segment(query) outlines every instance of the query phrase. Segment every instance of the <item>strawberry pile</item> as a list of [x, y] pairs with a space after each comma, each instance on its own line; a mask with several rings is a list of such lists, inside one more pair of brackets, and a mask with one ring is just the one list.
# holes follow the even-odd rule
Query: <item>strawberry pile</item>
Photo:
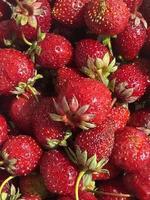
[[150, 0], [0, 0], [0, 200], [7, 200], [130, 200], [150, 200]]

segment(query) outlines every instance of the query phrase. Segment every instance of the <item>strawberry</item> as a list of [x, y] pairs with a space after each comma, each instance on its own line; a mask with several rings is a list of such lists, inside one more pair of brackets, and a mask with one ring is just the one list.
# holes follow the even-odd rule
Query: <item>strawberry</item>
[[[0, 90], [0, 94], [8, 94], [15, 90], [19, 83], [22, 82], [27, 82], [29, 78], [33, 77], [34, 73], [34, 66], [31, 60], [25, 55], [21, 52], [17, 50], [13, 49], [9, 48], [11, 49], [0, 49], [0, 83], [1, 81]], [[19, 88], [19, 91], [17, 92], [21, 93], [23, 89], [24, 88]]]
[[34, 133], [38, 141], [41, 145], [49, 148], [53, 148], [58, 146], [59, 145], [65, 146], [66, 144], [66, 139], [67, 139], [69, 135], [65, 134], [65, 129], [63, 125], [58, 122], [57, 123], [50, 119], [50, 113], [54, 111], [53, 103], [52, 98], [46, 97], [48, 98], [43, 98], [34, 112], [32, 121]]
[[22, 200], [41, 200], [41, 197], [37, 195], [25, 195], [20, 198]]
[[134, 13], [142, 3], [144, 1], [142, 0], [123, 0], [127, 5], [131, 12], [132, 13]]
[[[123, 59], [128, 60], [132, 60], [137, 56], [145, 41], [146, 37], [146, 32], [147, 24], [143, 17], [142, 17], [140, 13], [137, 13], [135, 16], [134, 13], [131, 17], [127, 26], [124, 30], [124, 31], [117, 35], [117, 37], [114, 41], [114, 48], [117, 54], [118, 55], [122, 57]], [[132, 45], [132, 49], [131, 47]]]
[[139, 99], [145, 93], [147, 86], [147, 80], [148, 78], [146, 74], [145, 73], [144, 69], [142, 69], [140, 64], [136, 63], [132, 63], [130, 64], [124, 64], [119, 67], [117, 71], [113, 74], [112, 73], [111, 81], [112, 79], [113, 90], [118, 99], [119, 99], [124, 102], [129, 103], [131, 103]]
[[26, 175], [30, 173], [37, 165], [42, 153], [42, 151], [35, 141], [34, 139], [33, 139], [29, 136], [21, 135], [17, 135], [19, 136], [13, 136], [8, 139], [3, 146], [1, 150], [1, 154], [2, 158], [1, 164], [4, 165], [4, 166], [8, 172], [14, 175], [20, 176], [21, 175]]
[[63, 195], [70, 195], [74, 192], [74, 188], [77, 175], [78, 172], [74, 165], [72, 164], [64, 154], [59, 151], [55, 150], [51, 150], [53, 151], [45, 152], [44, 154], [41, 161], [40, 165], [41, 173], [44, 179], [45, 184], [48, 190], [53, 193], [57, 193]]
[[0, 146], [7, 140], [8, 134], [8, 128], [7, 123], [5, 118], [0, 114]]
[[1, 2], [0, 0], [0, 21], [6, 20], [10, 18], [11, 14], [11, 10], [7, 3], [2, 0]]
[[66, 0], [56, 0], [54, 4], [53, 10], [52, 12], [54, 19], [55, 19], [60, 22], [71, 27], [76, 28], [80, 27], [84, 25], [84, 15], [85, 5], [90, 1], [88, 0], [73, 0], [70, 2], [69, 2]]
[[117, 131], [115, 135], [115, 140], [114, 147], [112, 155], [112, 159], [115, 165], [125, 170], [130, 172], [134, 172], [139, 171], [146, 167], [150, 161], [150, 145], [148, 136], [142, 131], [132, 127], [124, 127], [126, 128]]
[[28, 40], [32, 40], [36, 39], [37, 31], [39, 27], [40, 27], [43, 32], [48, 32], [51, 26], [51, 9], [48, 0], [37, 0], [31, 1], [25, 0], [21, 1], [17, 0], [17, 4], [13, 9], [12, 22], [14, 31], [15, 31], [18, 37], [18, 38], [22, 39], [22, 33]]
[[150, 24], [150, 1], [148, 0], [143, 0], [143, 1], [142, 5], [141, 5], [139, 10], [142, 14], [144, 18], [148, 24], [149, 26]]
[[[88, 192], [80, 192], [79, 196], [80, 200], [96, 200], [96, 198], [92, 193]], [[74, 198], [70, 196], [61, 196], [61, 197], [57, 199], [59, 200], [74, 200]]]
[[116, 3], [116, 0], [101, 0], [103, 1], [95, 0], [91, 0], [87, 5], [85, 12], [85, 21], [88, 27], [92, 32], [96, 34], [107, 35], [112, 35], [112, 36], [120, 33], [124, 30], [127, 25], [130, 15], [129, 11], [126, 4], [122, 1], [124, 0], [118, 0]]
[[47, 197], [48, 193], [44, 184], [43, 178], [42, 178], [40, 174], [34, 173], [36, 174], [31, 174], [26, 176], [20, 177], [19, 184], [21, 192], [24, 195], [37, 195], [44, 199]]
[[27, 133], [31, 131], [32, 129], [32, 118], [33, 112], [36, 108], [38, 104], [38, 102], [35, 98], [34, 96], [29, 93], [25, 93], [24, 95], [20, 96], [17, 98], [14, 97], [10, 104], [9, 111], [9, 115], [11, 118], [11, 119], [19, 129]]
[[71, 81], [64, 87], [59, 95], [57, 100], [54, 100], [55, 108], [56, 108], [57, 116], [55, 113], [51, 113], [51, 118], [55, 121], [59, 121], [63, 122], [67, 125], [68, 125], [72, 128], [78, 127], [82, 129], [86, 129], [93, 128], [97, 125], [102, 123], [101, 122], [106, 118], [111, 106], [111, 95], [110, 91], [106, 88], [104, 84], [100, 83], [95, 80], [82, 78], [76, 82], [77, 81]]
[[150, 109], [141, 109], [143, 110], [139, 110], [135, 112], [132, 114], [128, 123], [129, 125], [137, 128], [144, 131], [145, 133], [149, 135], [150, 133]]
[[150, 198], [150, 173], [148, 168], [147, 173], [143, 172], [143, 171], [139, 174], [140, 173], [136, 174], [129, 173], [131, 174], [125, 174], [124, 179], [124, 183], [128, 189], [130, 191], [139, 199], [145, 200], [149, 200]]

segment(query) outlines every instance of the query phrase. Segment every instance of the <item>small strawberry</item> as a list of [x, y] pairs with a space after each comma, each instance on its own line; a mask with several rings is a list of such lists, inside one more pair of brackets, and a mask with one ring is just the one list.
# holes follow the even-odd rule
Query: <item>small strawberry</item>
[[78, 171], [77, 170], [75, 167], [68, 159], [64, 154], [59, 151], [55, 150], [51, 150], [53, 151], [45, 152], [44, 154], [41, 161], [40, 165], [41, 173], [44, 179], [45, 184], [48, 190], [53, 193], [57, 193], [63, 195], [69, 195], [73, 194], [74, 190], [75, 183], [77, 176]]
[[148, 24], [149, 26], [150, 24], [150, 1], [148, 0], [143, 0], [143, 3], [141, 5], [139, 10], [142, 14], [144, 18]]
[[131, 103], [139, 99], [145, 93], [147, 86], [147, 82], [148, 78], [146, 74], [145, 73], [144, 69], [142, 69], [140, 64], [136, 63], [132, 63], [130, 64], [124, 64], [119, 67], [117, 71], [113, 74], [112, 73], [111, 81], [112, 79], [113, 90], [118, 99], [119, 99], [124, 102], [129, 103]]
[[25, 195], [21, 197], [20, 200], [42, 200], [40, 196], [36, 195]]
[[[80, 200], [97, 200], [97, 199], [92, 193], [88, 192], [83, 191], [85, 192], [80, 192], [79, 197]], [[58, 200], [74, 200], [74, 197], [68, 196], [61, 196], [63, 197], [59, 197]]]
[[45, 187], [43, 179], [40, 174], [34, 173], [36, 174], [31, 174], [26, 176], [20, 177], [19, 184], [21, 192], [24, 195], [37, 195], [44, 199], [47, 197], [48, 193], [46, 187]]
[[[128, 60], [132, 60], [137, 56], [145, 41], [146, 37], [146, 32], [147, 24], [143, 17], [142, 17], [140, 13], [135, 14], [137, 15], [133, 14], [131, 17], [127, 26], [124, 30], [124, 31], [117, 35], [117, 37], [114, 41], [114, 48], [117, 54], [118, 55], [122, 57], [123, 59]], [[132, 45], [132, 49], [131, 47]]]
[[7, 123], [5, 118], [0, 114], [0, 146], [7, 140], [8, 134], [8, 128]]
[[17, 135], [19, 136], [13, 136], [8, 139], [3, 146], [1, 150], [1, 155], [2, 159], [1, 163], [9, 173], [13, 174], [18, 176], [25, 175], [29, 174], [37, 165], [42, 153], [42, 151], [35, 141], [34, 139], [33, 139], [29, 136], [21, 135]]
[[2, 0], [0, 2], [0, 21], [6, 20], [10, 18], [11, 14], [11, 10], [7, 3]]
[[132, 13], [134, 13], [142, 3], [144, 1], [142, 0], [123, 0], [127, 5], [131, 12]]
[[118, 34], [124, 30], [127, 25], [129, 18], [130, 14], [126, 4], [122, 1], [124, 0], [118, 0], [116, 3], [116, 0], [100, 0], [102, 1], [96, 0], [91, 0], [87, 5], [85, 12], [85, 21], [89, 29], [94, 33], [104, 35], [113, 35], [111, 36]]
[[55, 19], [60, 22], [71, 27], [76, 28], [80, 27], [84, 25], [84, 15], [85, 5], [90, 1], [88, 0], [73, 0], [69, 2], [67, 1], [69, 0], [56, 0], [54, 4], [53, 10], [52, 12], [54, 19]]
[[114, 147], [112, 155], [112, 159], [115, 165], [125, 170], [130, 172], [134, 172], [139, 171], [146, 167], [150, 161], [150, 145], [148, 136], [142, 131], [132, 127], [124, 127], [126, 128], [117, 131], [115, 135], [115, 140]]
[[54, 107], [53, 103], [52, 98], [47, 97], [42, 99], [41, 100], [38, 106], [34, 112], [32, 116], [32, 121], [34, 133], [38, 141], [41, 145], [49, 148], [53, 148], [58, 146], [59, 145], [65, 146], [66, 145], [66, 141], [69, 136], [66, 132], [65, 134], [65, 129], [63, 125], [59, 122], [57, 122], [57, 123], [50, 119], [50, 113], [53, 112], [54, 112]]
[[27, 133], [31, 131], [32, 129], [32, 118], [33, 112], [36, 108], [38, 104], [38, 102], [35, 98], [34, 96], [29, 93], [25, 93], [25, 94], [20, 96], [17, 98], [14, 97], [11, 102], [9, 106], [9, 115], [11, 119], [18, 128], [23, 131]]
[[97, 125], [102, 123], [102, 121], [106, 118], [109, 111], [110, 111], [111, 105], [111, 94], [104, 84], [100, 83], [95, 80], [83, 78], [77, 81], [69, 81], [65, 88], [64, 86], [63, 88], [59, 95], [56, 102], [54, 99], [55, 108], [57, 114], [53, 113], [50, 114], [51, 119], [55, 121], [60, 121], [65, 123], [65, 125], [69, 125], [72, 128], [78, 127], [82, 129], [86, 129], [93, 128]]
[[129, 125], [137, 128], [144, 131], [145, 133], [149, 135], [150, 133], [150, 109], [143, 109], [138, 111], [137, 111], [132, 114], [128, 123]]
[[14, 32], [17, 34], [18, 38], [22, 39], [22, 35], [24, 35], [28, 40], [32, 40], [36, 39], [37, 31], [39, 27], [40, 27], [43, 32], [48, 32], [51, 26], [51, 9], [48, 0], [37, 0], [31, 1], [25, 0], [19, 1], [21, 0], [16, 0], [17, 4], [18, 5], [14, 6], [13, 11], [12, 20]]

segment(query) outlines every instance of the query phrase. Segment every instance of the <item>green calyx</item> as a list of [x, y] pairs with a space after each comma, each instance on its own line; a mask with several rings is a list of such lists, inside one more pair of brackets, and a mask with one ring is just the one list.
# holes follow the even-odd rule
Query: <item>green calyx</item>
[[104, 59], [96, 58], [97, 59], [89, 58], [87, 61], [87, 67], [83, 67], [82, 69], [83, 73], [84, 73], [91, 78], [94, 79], [98, 80], [103, 83], [107, 86], [108, 86], [109, 82], [108, 76], [109, 78], [110, 74], [116, 71], [118, 67], [116, 65], [116, 61], [115, 57], [111, 62], [111, 59], [109, 53], [106, 53], [103, 58]]
[[17, 4], [17, 6], [15, 7], [13, 7], [13, 13], [12, 18], [16, 20], [16, 23], [23, 26], [28, 24], [29, 25], [34, 28], [36, 29], [37, 27], [37, 19], [36, 17], [41, 15], [43, 14], [42, 3], [43, 2], [38, 2], [38, 0], [27, 0], [19, 1], [21, 0], [16, 0]]

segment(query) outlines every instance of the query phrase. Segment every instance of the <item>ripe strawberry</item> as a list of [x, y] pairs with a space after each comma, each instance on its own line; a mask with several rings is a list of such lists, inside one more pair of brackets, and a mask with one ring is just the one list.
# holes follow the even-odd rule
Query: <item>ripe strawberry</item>
[[35, 98], [34, 96], [29, 93], [26, 93], [18, 98], [14, 97], [10, 104], [9, 109], [9, 115], [11, 118], [11, 119], [19, 129], [27, 133], [31, 131], [32, 129], [32, 118], [33, 112], [36, 108], [38, 106], [38, 102]]
[[3, 146], [1, 151], [1, 155], [3, 160], [3, 164], [7, 171], [12, 174], [17, 176], [26, 175], [30, 173], [37, 165], [42, 153], [42, 151], [35, 141], [34, 139], [33, 139], [29, 136], [21, 135], [17, 135], [19, 136], [13, 136], [8, 139]]
[[36, 195], [25, 195], [20, 198], [22, 200], [42, 200], [40, 196]]
[[[92, 193], [88, 192], [83, 191], [85, 192], [80, 192], [79, 197], [80, 200], [96, 200], [96, 198]], [[68, 196], [62, 196], [57, 199], [59, 200], [74, 200], [74, 197]]]
[[72, 57], [73, 49], [70, 42], [64, 37], [60, 35], [52, 34], [47, 34], [45, 38], [45, 39], [38, 43], [38, 48], [40, 48], [40, 53], [37, 55], [36, 56], [37, 63], [42, 66], [48, 68], [53, 68], [55, 69], [60, 68], [66, 65], [71, 61]]
[[55, 19], [64, 24], [70, 26], [74, 28], [77, 28], [84, 25], [84, 15], [85, 5], [90, 1], [88, 0], [73, 0], [69, 2], [67, 1], [69, 0], [56, 0], [54, 4], [54, 5], [52, 13], [54, 18]]
[[34, 112], [32, 121], [34, 133], [38, 141], [41, 145], [46, 147], [53, 148], [59, 145], [64, 145], [66, 144], [65, 129], [60, 122], [54, 122], [54, 121], [50, 119], [50, 113], [53, 112], [54, 112], [54, 108], [52, 98], [46, 97], [48, 98], [43, 98]]
[[[0, 83], [1, 81], [0, 90], [0, 94], [8, 94], [15, 90], [15, 86], [16, 88], [20, 82], [27, 82], [29, 78], [33, 77], [34, 73], [34, 66], [30, 59], [25, 55], [21, 52], [17, 50], [13, 49], [9, 48], [11, 49], [0, 49]], [[22, 87], [18, 92], [20, 91], [21, 92]]]
[[11, 14], [11, 10], [7, 3], [2, 0], [1, 2], [0, 0], [0, 21], [6, 20], [10, 18]]
[[147, 173], [144, 173], [143, 171], [139, 174], [140, 173], [136, 174], [125, 174], [124, 179], [125, 186], [127, 187], [129, 191], [130, 191], [139, 199], [145, 200], [149, 200], [150, 198], [150, 173], [148, 168]]
[[142, 3], [143, 0], [123, 0], [127, 5], [130, 10], [131, 13], [134, 13]]
[[5, 118], [0, 114], [0, 146], [7, 140], [8, 134], [8, 128], [7, 123]]
[[68, 125], [72, 128], [78, 127], [82, 129], [86, 129], [93, 128], [97, 125], [102, 123], [102, 121], [106, 118], [111, 106], [111, 95], [110, 91], [106, 88], [104, 84], [100, 83], [95, 80], [82, 78], [76, 82], [74, 81], [70, 81], [62, 90], [58, 97], [57, 102], [57, 104], [55, 100], [55, 106], [57, 114], [51, 113], [51, 118], [55, 121], [61, 121]]
[[129, 125], [137, 128], [144, 131], [145, 133], [149, 135], [150, 133], [150, 109], [143, 109], [138, 111], [137, 111], [132, 114], [128, 123]]
[[124, 102], [129, 103], [131, 103], [139, 99], [145, 93], [147, 86], [147, 75], [146, 75], [144, 70], [142, 69], [140, 64], [136, 63], [132, 63], [130, 64], [124, 64], [120, 66], [117, 71], [114, 74], [113, 73], [111, 78], [114, 92], [118, 99], [119, 99]]
[[[124, 30], [124, 31], [117, 35], [117, 37], [114, 41], [114, 48], [117, 54], [118, 55], [122, 57], [126, 60], [132, 60], [137, 56], [145, 41], [146, 37], [146, 32], [147, 24], [143, 17], [142, 17], [140, 13], [137, 13], [135, 16], [134, 13], [131, 17], [127, 26]], [[131, 47], [132, 45], [132, 49]]]
[[41, 175], [36, 173], [37, 174], [31, 174], [26, 176], [20, 177], [19, 184], [21, 192], [24, 195], [37, 195], [41, 197], [43, 199], [45, 199], [47, 197], [48, 193], [46, 188], [44, 184], [43, 177], [42, 179]]
[[134, 172], [139, 171], [146, 167], [150, 161], [150, 145], [148, 136], [144, 133], [144, 132], [132, 127], [125, 127], [125, 128], [116, 132], [115, 137], [114, 150], [113, 148], [112, 158], [115, 165], [125, 170], [130, 172]]
[[92, 32], [96, 34], [107, 35], [114, 35], [118, 34], [124, 30], [127, 25], [129, 18], [130, 14], [126, 4], [122, 1], [124, 0], [118, 0], [116, 3], [116, 0], [101, 0], [103, 1], [95, 0], [91, 0], [87, 5], [85, 12], [85, 21], [88, 27]]
[[44, 179], [45, 184], [48, 190], [53, 193], [56, 193], [64, 195], [69, 195], [73, 194], [74, 190], [75, 183], [77, 175], [77, 170], [75, 167], [68, 159], [64, 154], [59, 151], [55, 150], [51, 150], [53, 151], [45, 152], [44, 154], [41, 161], [40, 165], [41, 173]]
[[13, 20], [12, 20], [14, 32], [17, 34], [18, 38], [22, 39], [22, 33], [28, 40], [32, 40], [36, 39], [37, 33], [38, 28], [40, 27], [43, 33], [44, 32], [48, 32], [51, 26], [51, 9], [48, 0], [38, 0], [30, 1], [26, 0], [20, 1], [17, 0], [17, 4], [13, 9], [13, 14], [12, 16]]
[[150, 24], [150, 1], [148, 0], [143, 0], [143, 1], [142, 5], [141, 5], [139, 10], [142, 14], [144, 18], [148, 24], [149, 26]]

